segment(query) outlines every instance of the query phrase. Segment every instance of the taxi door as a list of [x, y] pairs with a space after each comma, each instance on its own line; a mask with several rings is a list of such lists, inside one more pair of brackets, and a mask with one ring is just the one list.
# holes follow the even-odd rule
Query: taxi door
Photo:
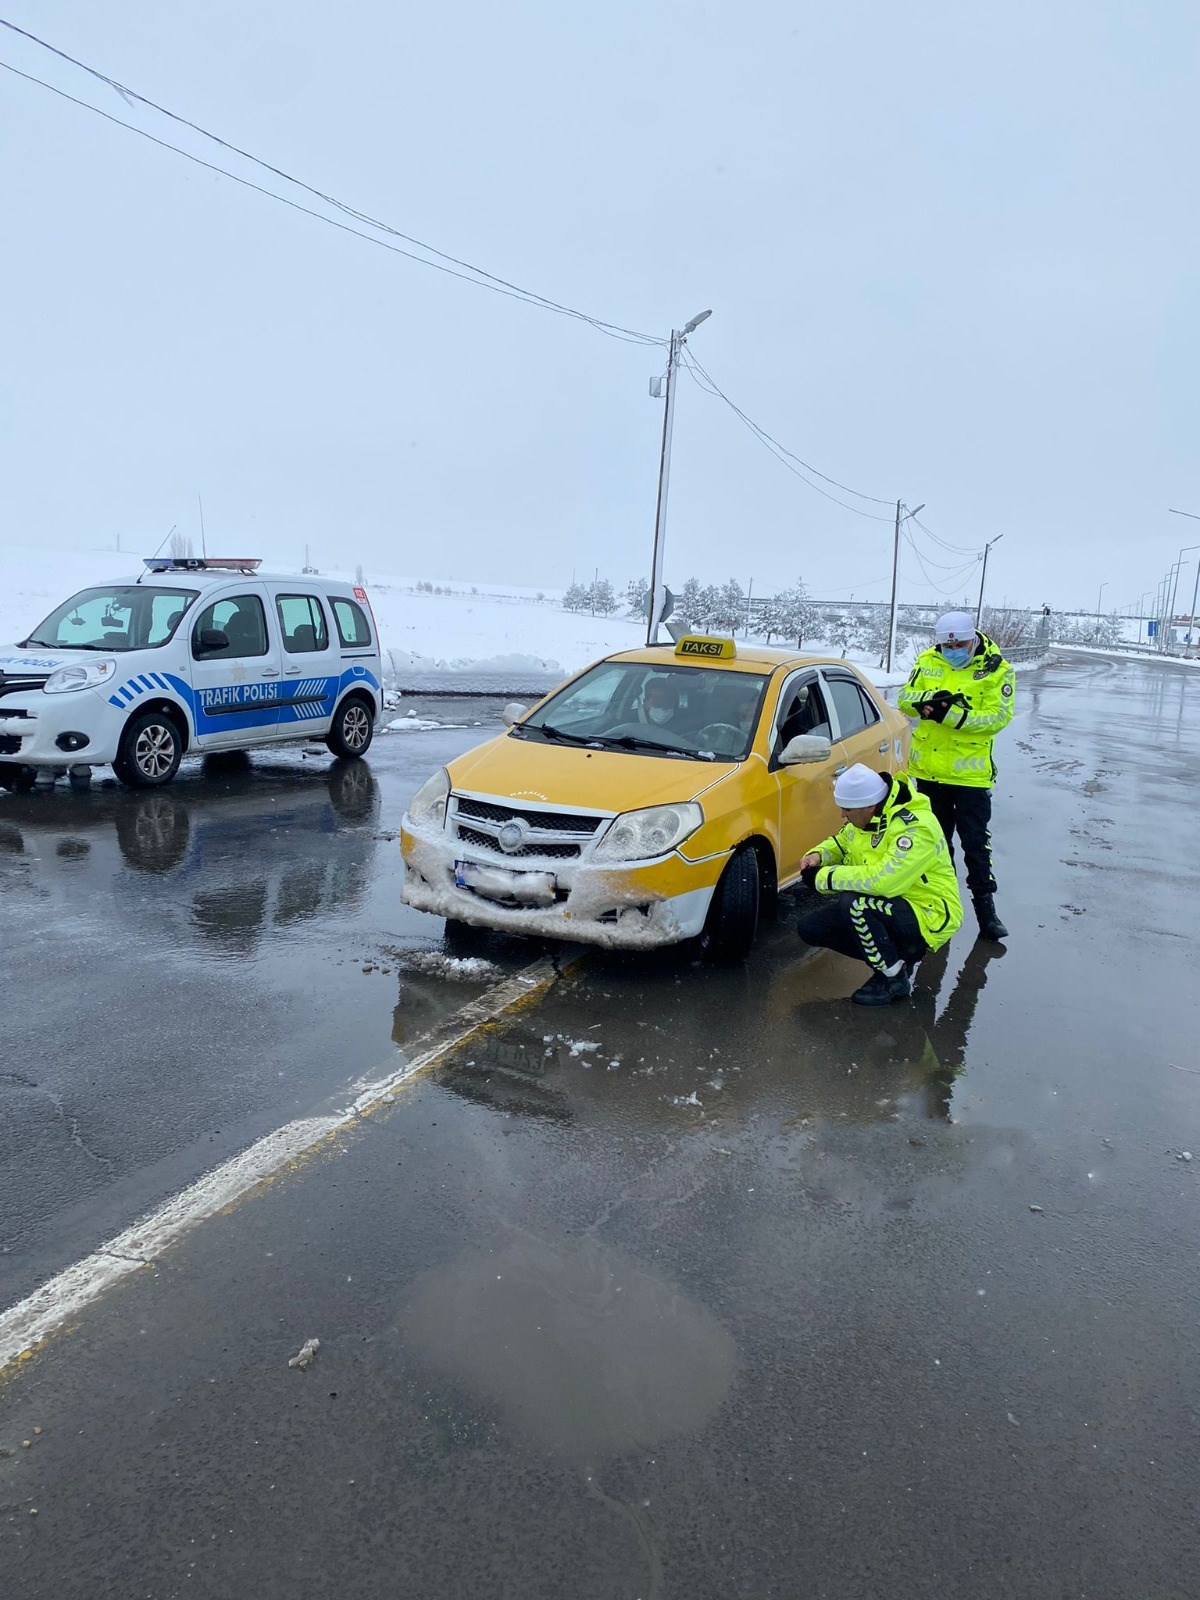
[[845, 767], [858, 763], [880, 772], [895, 772], [897, 761], [891, 734], [871, 696], [855, 675], [846, 669], [826, 666], [820, 670], [834, 724], [834, 775]]
[[256, 745], [274, 737], [279, 719], [281, 661], [278, 640], [262, 586], [251, 582], [227, 589], [216, 597], [202, 596], [188, 638], [193, 717], [197, 745], [203, 749], [240, 748]]
[[771, 733], [769, 766], [779, 785], [779, 817], [778, 878], [781, 888], [797, 880], [802, 858], [813, 846], [836, 831], [843, 819], [832, 798], [833, 769], [841, 759], [835, 754], [826, 762], [784, 767], [779, 764], [780, 751], [795, 736], [806, 733], [836, 739], [824, 685], [816, 668], [803, 668], [789, 675], [780, 692]]

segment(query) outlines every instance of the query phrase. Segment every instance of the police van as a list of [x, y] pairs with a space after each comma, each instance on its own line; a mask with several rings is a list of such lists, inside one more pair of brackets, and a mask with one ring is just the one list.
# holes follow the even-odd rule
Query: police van
[[240, 750], [322, 738], [335, 756], [350, 760], [366, 753], [382, 710], [382, 669], [377, 630], [364, 588], [310, 574], [301, 577], [264, 575], [258, 559], [158, 558], [146, 561], [144, 573], [128, 581], [84, 589], [62, 603], [20, 643], [0, 650], [0, 784], [12, 788], [49, 783], [66, 771], [74, 784], [85, 784], [96, 765], [110, 765], [120, 782], [133, 789], [169, 784], [185, 753]]

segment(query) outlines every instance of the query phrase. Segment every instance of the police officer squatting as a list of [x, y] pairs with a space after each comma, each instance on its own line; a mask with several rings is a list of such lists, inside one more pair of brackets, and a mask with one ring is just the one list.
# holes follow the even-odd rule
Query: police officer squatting
[[992, 748], [994, 739], [1012, 720], [1015, 698], [1013, 668], [992, 640], [976, 629], [973, 617], [964, 612], [949, 612], [936, 621], [934, 647], [922, 652], [898, 697], [899, 710], [917, 720], [913, 733], [909, 767], [943, 829], [953, 861], [953, 839], [957, 832], [965, 860], [968, 882], [981, 937], [990, 940], [1007, 938], [1007, 930], [996, 912], [990, 828], [992, 793], [996, 772]]
[[865, 961], [872, 970], [869, 980], [851, 996], [856, 1004], [880, 1006], [910, 997], [914, 971], [924, 956], [946, 944], [962, 924], [963, 913], [956, 875], [946, 838], [928, 800], [906, 776], [881, 773], [856, 763], [837, 776], [833, 797], [846, 819], [845, 827], [813, 848], [801, 861], [801, 879], [826, 902], [800, 918], [796, 931], [804, 942]]

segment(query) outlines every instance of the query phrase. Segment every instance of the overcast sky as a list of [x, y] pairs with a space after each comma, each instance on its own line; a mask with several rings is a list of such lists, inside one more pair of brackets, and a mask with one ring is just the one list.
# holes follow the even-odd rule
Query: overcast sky
[[[1181, 0], [1012, 0], [1006, 5], [786, 0], [700, 5], [653, 0], [318, 6], [306, 0], [0, 2], [0, 13], [150, 97], [347, 202], [503, 277], [618, 324], [657, 335], [712, 306], [691, 347], [724, 391], [790, 450], [855, 490], [912, 506], [946, 542], [971, 549], [1000, 534], [988, 587], [996, 601], [1091, 605], [1136, 602], [1200, 530], [1166, 508], [1200, 509], [1196, 414], [1199, 89], [1195, 9]], [[0, 72], [0, 134], [5, 154], [0, 547], [113, 544], [149, 553], [174, 522], [192, 532], [202, 491], [210, 546], [264, 555], [277, 565], [360, 563], [377, 573], [556, 586], [597, 566], [619, 582], [648, 570], [662, 408], [646, 391], [661, 354], [443, 276], [251, 193], [21, 80]], [[684, 377], [677, 404], [666, 578], [752, 579], [758, 593], [803, 577], [817, 594], [886, 597], [892, 536], [889, 507], [829, 491], [885, 521], [854, 515], [785, 471], [725, 406]], [[262, 175], [1, 29], [0, 59], [246, 175]], [[954, 599], [979, 578], [917, 530], [929, 575]], [[905, 545], [902, 597], [938, 597]]]

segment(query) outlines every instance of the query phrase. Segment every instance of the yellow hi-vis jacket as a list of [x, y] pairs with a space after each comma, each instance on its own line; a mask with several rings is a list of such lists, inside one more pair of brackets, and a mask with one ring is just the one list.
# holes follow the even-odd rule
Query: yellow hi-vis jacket
[[934, 951], [947, 942], [962, 924], [963, 914], [956, 875], [942, 829], [932, 812], [929, 801], [904, 774], [891, 778], [888, 794], [864, 830], [848, 822], [838, 833], [812, 848], [823, 862], [815, 876], [815, 888], [824, 895], [848, 891], [868, 896], [904, 900], [913, 908], [927, 945]]
[[[963, 668], [953, 668], [935, 648], [922, 652], [898, 697], [898, 708], [906, 715], [918, 719], [913, 730], [909, 766], [913, 777], [957, 786], [991, 788], [996, 778], [991, 741], [1012, 719], [1015, 699], [1013, 670], [992, 640], [978, 633], [975, 653]], [[968, 704], [954, 703], [942, 721], [921, 718], [918, 705], [940, 690], [963, 697]]]

